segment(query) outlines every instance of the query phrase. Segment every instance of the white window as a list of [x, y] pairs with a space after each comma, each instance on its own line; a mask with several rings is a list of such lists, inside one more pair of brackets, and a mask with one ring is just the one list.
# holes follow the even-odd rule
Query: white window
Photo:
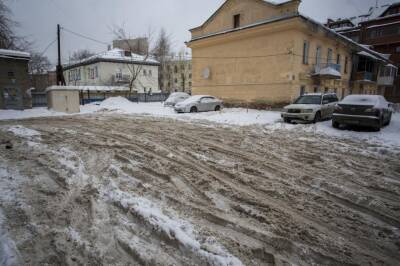
[[309, 43], [308, 41], [304, 41], [303, 46], [303, 64], [308, 64], [309, 50]]

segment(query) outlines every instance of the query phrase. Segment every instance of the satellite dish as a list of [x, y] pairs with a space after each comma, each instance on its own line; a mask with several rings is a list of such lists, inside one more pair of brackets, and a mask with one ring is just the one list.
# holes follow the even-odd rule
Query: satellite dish
[[210, 77], [210, 70], [207, 66], [207, 68], [203, 69], [202, 75], [204, 79], [209, 79]]

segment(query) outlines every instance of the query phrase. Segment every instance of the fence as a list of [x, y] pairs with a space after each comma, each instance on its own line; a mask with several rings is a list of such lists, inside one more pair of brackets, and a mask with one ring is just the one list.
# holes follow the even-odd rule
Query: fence
[[[160, 102], [164, 101], [168, 98], [169, 94], [170, 93], [156, 93], [150, 94], [140, 93], [138, 94], [133, 96], [127, 97], [130, 101], [135, 102]], [[47, 97], [46, 93], [32, 93], [32, 107], [46, 107], [47, 105]], [[95, 95], [91, 96], [88, 96], [91, 98], [80, 98], [81, 104], [88, 104], [94, 102], [100, 102], [106, 99], [108, 97], [106, 97]]]
[[32, 93], [32, 107], [46, 107], [47, 105], [47, 97], [46, 93]]

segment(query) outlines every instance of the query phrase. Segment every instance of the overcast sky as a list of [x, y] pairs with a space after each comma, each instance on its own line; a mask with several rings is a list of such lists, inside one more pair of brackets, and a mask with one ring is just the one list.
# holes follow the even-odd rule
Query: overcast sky
[[[12, 10], [15, 20], [21, 24], [18, 30], [19, 34], [27, 37], [34, 42], [34, 49], [41, 53], [56, 37], [56, 26], [57, 22], [68, 29], [106, 43], [111, 43], [114, 36], [111, 29], [115, 26], [123, 26], [130, 35], [137, 36], [145, 34], [151, 29], [155, 38], [160, 28], [164, 27], [171, 36], [173, 41], [173, 48], [177, 51], [185, 47], [184, 42], [190, 39], [188, 29], [201, 25], [225, 0], [95, 0], [4, 0]], [[324, 23], [328, 17], [346, 17], [355, 15], [368, 10], [370, 6], [375, 5], [376, 0], [303, 0], [300, 7], [300, 12]], [[98, 53], [107, 49], [106, 45], [83, 39], [65, 32], [62, 36], [63, 59], [64, 63], [74, 51], [80, 49], [88, 49]], [[56, 61], [56, 45], [52, 45], [46, 53], [53, 63]], [[396, 0], [379, 0], [379, 5], [396, 2]]]

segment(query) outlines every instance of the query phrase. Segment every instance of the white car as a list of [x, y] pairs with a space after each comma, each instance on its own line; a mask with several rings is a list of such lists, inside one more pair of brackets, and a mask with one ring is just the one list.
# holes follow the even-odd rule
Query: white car
[[171, 93], [170, 95], [164, 103], [164, 106], [167, 107], [173, 107], [178, 103], [183, 101], [189, 98], [190, 96], [190, 95], [184, 92], [173, 92], [175, 93]]
[[301, 96], [292, 104], [284, 107], [284, 112], [281, 113], [281, 116], [285, 122], [289, 123], [293, 121], [316, 122], [320, 121], [327, 118], [331, 118], [335, 108], [336, 103], [339, 101], [337, 96], [333, 93], [314, 93], [310, 94], [306, 94]]
[[196, 112], [215, 111], [220, 111], [223, 107], [223, 102], [219, 99], [215, 97], [207, 95], [197, 95], [189, 98], [182, 102], [176, 104], [174, 108], [176, 112], [181, 113], [186, 113], [190, 112], [192, 113]]

